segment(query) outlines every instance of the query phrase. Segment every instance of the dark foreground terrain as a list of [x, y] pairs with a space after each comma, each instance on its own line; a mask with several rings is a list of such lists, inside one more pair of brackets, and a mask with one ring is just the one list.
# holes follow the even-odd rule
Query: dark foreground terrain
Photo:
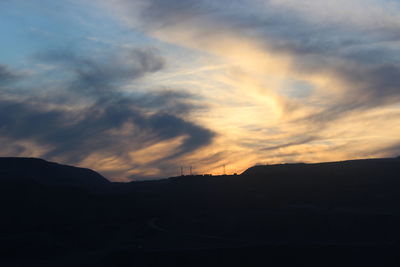
[[253, 167], [238, 176], [187, 176], [149, 182], [111, 183], [100, 175], [90, 170], [65, 166], [36, 159], [0, 158], [0, 266], [234, 266], [400, 266], [400, 159], [380, 159], [314, 164], [291, 164]]

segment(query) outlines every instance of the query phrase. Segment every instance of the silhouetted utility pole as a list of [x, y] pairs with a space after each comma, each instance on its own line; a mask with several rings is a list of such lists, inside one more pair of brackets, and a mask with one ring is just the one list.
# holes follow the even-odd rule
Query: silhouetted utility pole
[[193, 175], [192, 170], [192, 166], [190, 166], [190, 175], [192, 176]]
[[183, 176], [183, 166], [181, 166], [181, 176]]
[[223, 175], [226, 175], [226, 171], [225, 164], [223, 166]]

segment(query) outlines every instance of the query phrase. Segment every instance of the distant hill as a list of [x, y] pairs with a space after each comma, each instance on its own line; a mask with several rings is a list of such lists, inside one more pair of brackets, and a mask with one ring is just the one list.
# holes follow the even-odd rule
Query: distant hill
[[204, 207], [209, 210], [233, 210], [238, 211], [239, 208], [245, 210], [269, 207], [279, 208], [297, 206], [325, 208], [341, 208], [378, 207], [393, 210], [400, 204], [400, 158], [388, 158], [384, 159], [370, 159], [310, 164], [303, 163], [255, 166], [250, 168], [240, 175], [202, 176], [201, 175], [176, 177], [159, 181], [137, 182], [119, 185], [127, 191], [148, 200], [147, 204], [151, 204], [157, 207], [164, 206], [159, 210], [165, 210], [168, 204], [176, 210], [182, 206], [186, 213], [191, 210], [189, 206]]
[[384, 171], [384, 175], [398, 175], [400, 170], [400, 156], [396, 158], [393, 158], [363, 159], [333, 162], [315, 163], [308, 164], [306, 163], [278, 164], [274, 165], [257, 165], [246, 170], [242, 175], [249, 176], [281, 175], [285, 174], [298, 176], [300, 174], [304, 177], [307, 173], [314, 176], [317, 175], [330, 176], [334, 174], [358, 175], [360, 172], [371, 175], [370, 170], [374, 173], [378, 171]]
[[32, 182], [47, 186], [68, 187], [73, 187], [94, 188], [111, 183], [108, 180], [96, 172], [90, 169], [74, 167], [51, 162], [46, 161], [42, 159], [32, 158], [0, 157], [0, 182]]
[[309, 164], [304, 163], [256, 166], [248, 169], [241, 175], [248, 178], [245, 180], [257, 180], [257, 183], [268, 183], [269, 185], [276, 184], [286, 187], [293, 187], [301, 190], [306, 188], [311, 189], [329, 189], [348, 190], [352, 188], [358, 191], [363, 190], [366, 186], [370, 191], [371, 189], [378, 190], [373, 186], [382, 185], [400, 185], [400, 158], [382, 158], [380, 159], [368, 159]]
[[[399, 252], [400, 248], [400, 159], [371, 159], [312, 164], [287, 164], [251, 167], [241, 175], [201, 176], [184, 176], [161, 180], [124, 183], [112, 183], [93, 171], [49, 162], [40, 159], [0, 158], [0, 266], [186, 266], [361, 266], [400, 266]], [[100, 185], [100, 190], [85, 190]]]

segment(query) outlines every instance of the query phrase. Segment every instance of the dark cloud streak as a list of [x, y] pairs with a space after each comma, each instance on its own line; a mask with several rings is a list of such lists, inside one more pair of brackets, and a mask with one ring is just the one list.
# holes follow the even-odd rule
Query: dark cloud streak
[[211, 131], [187, 120], [177, 115], [189, 112], [192, 107], [186, 101], [192, 96], [171, 91], [156, 93], [127, 94], [122, 91], [121, 87], [146, 75], [161, 70], [165, 64], [163, 59], [151, 50], [136, 49], [124, 51], [122, 55], [108, 55], [101, 58], [89, 57], [73, 53], [69, 51], [61, 51], [42, 54], [36, 58], [48, 63], [57, 64], [65, 72], [73, 75], [64, 83], [68, 93], [74, 95], [70, 98], [86, 99], [86, 107], [77, 107], [71, 110], [50, 108], [47, 104], [38, 106], [36, 101], [26, 100], [0, 100], [0, 135], [16, 141], [31, 140], [49, 149], [43, 156], [48, 159], [58, 157], [71, 164], [76, 164], [93, 154], [100, 153], [112, 154], [123, 160], [129, 161], [129, 153], [147, 146], [179, 137], [183, 137], [183, 143], [175, 151], [171, 151], [163, 161], [170, 161], [195, 150], [210, 143], [214, 135]]
[[16, 80], [18, 79], [19, 75], [9, 69], [6, 65], [0, 64], [0, 86]]

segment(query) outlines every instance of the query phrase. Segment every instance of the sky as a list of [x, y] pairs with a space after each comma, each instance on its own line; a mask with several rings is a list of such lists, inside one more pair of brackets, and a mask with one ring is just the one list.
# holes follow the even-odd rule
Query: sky
[[222, 174], [225, 168], [227, 173], [239, 173], [256, 164], [335, 161], [360, 158], [391, 157], [400, 155], [400, 0], [218, 0], [34, 0], [1, 0], [0, 5], [0, 156], [38, 157], [62, 163], [91, 168], [115, 181], [153, 179], [179, 175], [181, 166], [187, 174], [191, 165], [195, 174]]

